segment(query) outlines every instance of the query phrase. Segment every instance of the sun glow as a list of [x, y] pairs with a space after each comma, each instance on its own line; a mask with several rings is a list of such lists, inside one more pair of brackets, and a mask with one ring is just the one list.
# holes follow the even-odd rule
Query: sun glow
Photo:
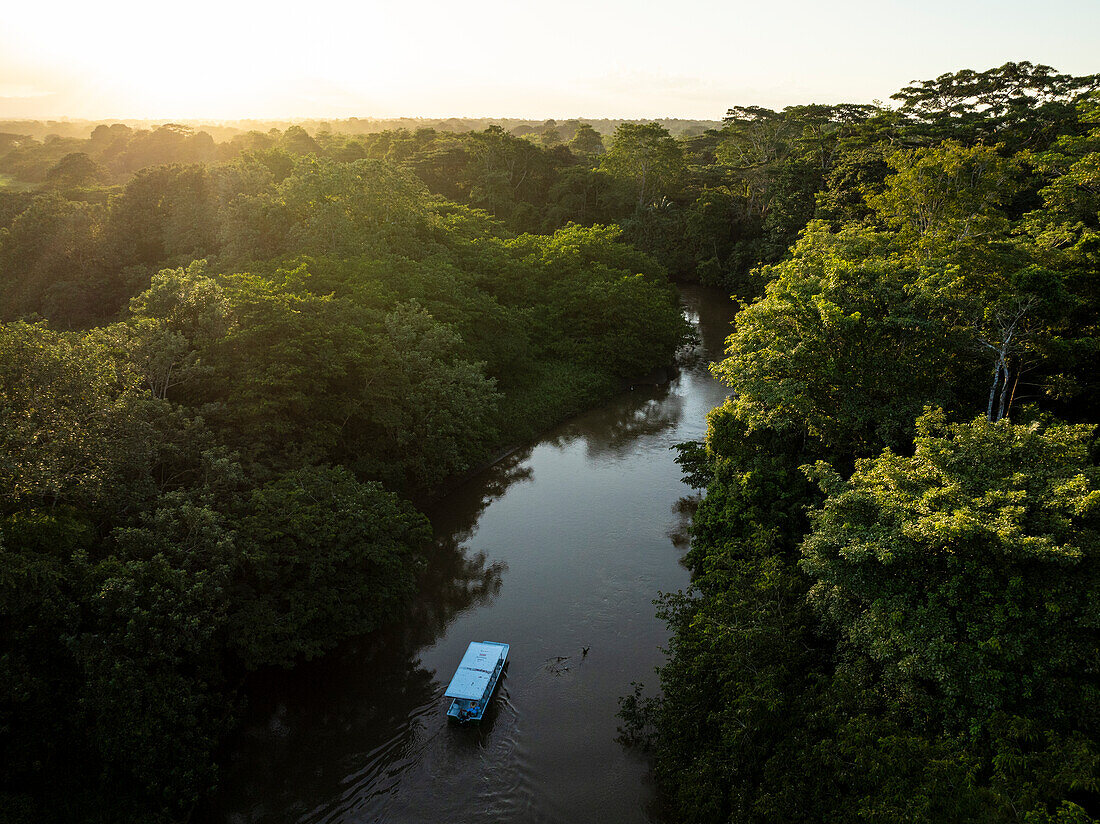
[[1100, 5], [1088, 0], [1050, 0], [1076, 19], [1073, 27], [1062, 26], [1063, 14], [1015, 15], [1003, 6], [1023, 5], [1023, 0], [1002, 0], [997, 19], [1029, 21], [1014, 28], [990, 29], [979, 1], [964, 9], [952, 0], [928, 0], [920, 17], [904, 21], [907, 38], [896, 39], [906, 4], [884, 4], [877, 0], [843, 0], [839, 4], [778, 0], [771, 4], [686, 0], [674, 6], [626, 0], [562, 0], [552, 5], [496, 0], [343, 3], [336, 0], [263, 4], [205, 0], [180, 4], [157, 4], [128, 0], [95, 4], [63, 1], [59, 4], [19, 4], [5, 9], [0, 27], [0, 116], [206, 118], [505, 114], [528, 117], [573, 115], [718, 117], [732, 103], [783, 105], [810, 100], [869, 100], [886, 95], [911, 80], [965, 65], [982, 68], [1021, 58], [1050, 63], [1064, 71], [1086, 73], [1097, 68], [1081, 31], [1100, 30]]

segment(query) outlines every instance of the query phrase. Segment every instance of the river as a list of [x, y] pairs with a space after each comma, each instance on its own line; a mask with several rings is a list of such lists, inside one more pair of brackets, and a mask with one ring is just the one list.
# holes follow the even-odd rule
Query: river
[[[722, 293], [691, 286], [681, 288], [684, 311], [699, 331], [702, 343], [668, 386], [637, 388], [559, 426], [539, 440], [464, 482], [427, 512], [438, 537], [420, 599], [408, 621], [379, 637], [353, 644], [286, 674], [270, 675], [254, 687], [247, 721], [230, 754], [214, 818], [232, 824], [382, 822], [523, 822], [624, 824], [649, 821], [654, 798], [645, 757], [616, 742], [618, 700], [638, 680], [653, 690], [668, 631], [654, 615], [654, 597], [689, 584], [682, 560], [693, 497], [674, 461], [673, 444], [703, 437], [706, 412], [723, 401], [728, 391], [707, 372], [708, 359], [720, 357], [734, 308]], [[470, 640], [497, 640], [511, 644], [508, 669], [480, 728], [447, 724], [443, 691]]]

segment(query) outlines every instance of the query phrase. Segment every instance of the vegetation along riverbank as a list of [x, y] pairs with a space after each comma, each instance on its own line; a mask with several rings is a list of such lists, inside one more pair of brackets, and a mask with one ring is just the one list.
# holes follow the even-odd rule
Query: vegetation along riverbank
[[185, 821], [217, 783], [219, 747], [239, 719], [246, 673], [298, 663], [400, 618], [415, 588], [431, 529], [416, 506], [453, 477], [669, 362], [687, 332], [669, 277], [722, 286], [744, 302], [719, 373], [733, 393], [711, 416], [708, 437], [679, 451], [689, 483], [707, 491], [692, 525], [691, 591], [665, 596], [660, 607], [674, 632], [657, 699], [640, 692], [623, 702], [627, 737], [648, 744], [674, 821], [1087, 821], [1100, 815], [1100, 480], [1094, 427], [1100, 386], [1100, 108], [1096, 81], [1021, 62], [982, 72], [961, 71], [901, 89], [892, 107], [856, 104], [733, 108], [722, 125], [644, 122], [548, 121], [470, 131], [302, 127], [210, 134], [194, 126], [97, 124], [83, 137], [8, 124], [0, 139], [0, 813], [12, 821]]
[[513, 234], [489, 214], [436, 197], [409, 169], [382, 159], [337, 160], [274, 149], [249, 153], [229, 163], [156, 166], [139, 172], [110, 193], [86, 178], [75, 188], [46, 187], [25, 201], [15, 194], [0, 246], [4, 324], [0, 331], [3, 441], [2, 606], [5, 631], [2, 664], [3, 806], [29, 820], [155, 815], [182, 819], [216, 782], [215, 753], [237, 714], [242, 675], [256, 668], [293, 665], [401, 616], [431, 535], [427, 520], [411, 505], [486, 457], [607, 396], [623, 382], [669, 362], [686, 329], [661, 265], [625, 242], [618, 227], [570, 225], [550, 234]]
[[725, 358], [713, 368], [733, 390], [732, 399], [711, 413], [706, 441], [682, 446], [680, 459], [690, 483], [707, 491], [692, 525], [691, 591], [665, 595], [659, 607], [674, 633], [657, 700], [640, 690], [623, 703], [627, 736], [651, 744], [672, 820], [762, 822], [881, 821], [1085, 822], [1100, 816], [1100, 479], [1096, 464], [1100, 302], [1100, 121], [1095, 77], [1071, 78], [1021, 64], [981, 73], [959, 72], [903, 89], [895, 112], [864, 112], [825, 128], [783, 128], [783, 118], [763, 113], [729, 128], [776, 148], [761, 177], [778, 185], [813, 167], [817, 189], [812, 218], [783, 258], [748, 275], [764, 292], [739, 312]]

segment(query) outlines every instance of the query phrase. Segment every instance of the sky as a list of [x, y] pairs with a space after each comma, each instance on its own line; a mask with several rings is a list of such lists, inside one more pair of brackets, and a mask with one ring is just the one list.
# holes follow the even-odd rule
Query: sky
[[1100, 73], [1100, 0], [679, 0], [659, 3], [648, 0], [437, 0], [248, 2], [204, 0], [180, 3], [129, 0], [59, 1], [48, 3], [10, 3], [0, 16], [0, 118], [185, 119], [396, 117], [576, 117], [720, 119], [729, 106], [883, 101], [904, 85], [962, 68], [987, 69], [1015, 59], [1047, 64], [1070, 74]]

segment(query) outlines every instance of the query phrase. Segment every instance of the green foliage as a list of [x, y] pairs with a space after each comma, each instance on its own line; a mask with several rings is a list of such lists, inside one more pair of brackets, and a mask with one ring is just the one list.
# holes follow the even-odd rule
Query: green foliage
[[[1087, 822], [1100, 813], [1100, 679], [1099, 476], [1095, 465], [1096, 317], [1095, 107], [1083, 98], [1097, 80], [1056, 74], [1048, 67], [1019, 63], [984, 72], [961, 71], [903, 90], [901, 111], [732, 109], [725, 129], [693, 143], [693, 158], [725, 162], [738, 182], [708, 189], [687, 221], [707, 279], [723, 280], [748, 298], [762, 281], [765, 295], [741, 309], [725, 360], [714, 369], [735, 391], [710, 417], [706, 443], [686, 447], [679, 458], [690, 483], [708, 489], [692, 520], [691, 591], [663, 597], [659, 611], [673, 632], [658, 699], [638, 691], [622, 702], [627, 735], [652, 747], [669, 818], [679, 821], [876, 821]], [[740, 275], [737, 255], [751, 248], [750, 260], [774, 260], [770, 246], [807, 219], [807, 194], [816, 192], [814, 216], [780, 262]], [[916, 416], [930, 404], [971, 422], [949, 425], [942, 410]], [[1077, 426], [1057, 422], [1053, 411], [1087, 423]]]
[[239, 522], [240, 569], [230, 622], [231, 644], [248, 668], [275, 664], [288, 667], [301, 658], [311, 659], [331, 648], [337, 639], [367, 633], [399, 613], [398, 609], [413, 592], [414, 573], [432, 533], [426, 518], [376, 484], [359, 484], [347, 470], [306, 467], [283, 476], [253, 491]]
[[746, 211], [762, 216], [766, 214], [770, 206], [775, 178], [783, 166], [792, 149], [791, 145], [798, 132], [797, 123], [783, 114], [759, 107], [739, 107], [728, 111], [722, 140], [714, 151], [718, 161], [734, 170], [738, 185], [742, 190], [746, 199]]
[[658, 701], [636, 694], [622, 706], [629, 733], [650, 743], [671, 816], [684, 821], [934, 821], [1091, 820], [1078, 803], [1094, 798], [1100, 754], [1096, 711], [1097, 655], [1096, 509], [1100, 479], [1086, 455], [1088, 428], [1059, 425], [945, 424], [941, 413], [922, 418], [914, 456], [884, 455], [860, 463], [848, 482], [822, 463], [815, 472], [826, 495], [808, 531], [803, 510], [815, 497], [796, 467], [807, 458], [799, 440], [746, 429], [732, 403], [712, 412], [706, 446], [710, 485], [692, 527], [692, 591], [664, 597], [659, 612], [673, 631]]
[[[1065, 250], [1090, 262], [1095, 266], [1100, 257], [1100, 127], [1093, 126], [1085, 135], [1063, 135], [1046, 151], [1035, 156], [1036, 165], [1047, 177], [1048, 184], [1039, 191], [1044, 206], [1025, 216], [1025, 225], [1042, 246], [1052, 249]], [[1100, 102], [1088, 101], [1079, 106], [1082, 121], [1092, 124], [1100, 124]]]
[[153, 277], [150, 288], [130, 302], [133, 317], [126, 325], [128, 355], [153, 397], [164, 399], [186, 391], [187, 385], [211, 374], [212, 369], [203, 359], [201, 354], [227, 335], [233, 327], [233, 320], [224, 290], [212, 279], [204, 275], [205, 261], [194, 261], [187, 269], [163, 270]]
[[[0, 581], [0, 804], [38, 820], [186, 820], [216, 784], [218, 751], [235, 722], [244, 672], [268, 666], [288, 667], [403, 617], [431, 534], [427, 520], [397, 494], [424, 497], [502, 448], [608, 395], [620, 383], [669, 362], [684, 333], [679, 306], [659, 264], [624, 242], [618, 227], [568, 227], [551, 236], [508, 237], [492, 215], [433, 197], [413, 174], [356, 146], [297, 131], [276, 141], [252, 140], [249, 152], [227, 166], [181, 165], [143, 169], [103, 206], [43, 193], [5, 217], [0, 243], [0, 307], [7, 317], [42, 312], [70, 327], [113, 321], [81, 332], [54, 332], [46, 322], [0, 324]], [[529, 142], [490, 130], [463, 145], [469, 165], [451, 183], [474, 202], [498, 183], [500, 217], [536, 229], [542, 221], [523, 205], [547, 195], [547, 155]], [[150, 141], [107, 129], [92, 136], [102, 162], [112, 146]], [[195, 135], [169, 128], [155, 139], [183, 149]], [[87, 165], [76, 157], [59, 166], [55, 185]], [[574, 162], [567, 149], [554, 149], [558, 164]]]
[[547, 300], [533, 318], [537, 339], [545, 340], [556, 357], [571, 363], [585, 365], [614, 379], [638, 377], [671, 355], [687, 330], [675, 307], [675, 299], [653, 261], [625, 243], [618, 242], [622, 232], [616, 227], [567, 227], [550, 236], [524, 235], [507, 245], [527, 261], [540, 263], [541, 272], [525, 288], [539, 287]]
[[13, 220], [9, 228], [0, 231], [0, 315], [7, 319], [37, 315], [51, 316], [66, 326], [78, 326], [95, 316], [100, 299], [96, 292], [105, 285], [101, 264], [101, 207], [67, 200], [57, 193], [37, 196], [26, 209]]
[[[413, 124], [240, 133], [222, 142], [178, 123], [147, 130], [102, 124], [88, 138], [0, 135], [0, 243], [0, 320], [0, 349], [0, 675], [0, 805], [22, 816], [59, 820], [184, 818], [215, 781], [214, 754], [235, 713], [235, 677], [248, 667], [287, 666], [400, 616], [427, 532], [424, 520], [394, 494], [424, 495], [501, 447], [582, 408], [671, 357], [685, 330], [665, 273], [725, 286], [747, 302], [718, 373], [735, 392], [710, 418], [707, 440], [680, 455], [692, 483], [708, 487], [693, 524], [691, 591], [665, 597], [661, 610], [674, 632], [660, 700], [638, 693], [623, 704], [635, 737], [654, 746], [657, 772], [678, 821], [1082, 821], [1097, 812], [1095, 479], [1080, 432], [1045, 419], [1042, 412], [1093, 423], [1100, 389], [1095, 77], [1072, 77], [1024, 62], [982, 72], [963, 70], [901, 90], [899, 110], [857, 105], [731, 108], [723, 127], [676, 139], [670, 123], [524, 124]], [[983, 410], [999, 424], [913, 421], [928, 403], [968, 420]], [[818, 461], [825, 499], [799, 468]]]
[[145, 169], [135, 175], [126, 185], [121, 195], [111, 202], [109, 218], [104, 232], [114, 268], [185, 265], [193, 259], [207, 256], [216, 248], [217, 212], [213, 182], [207, 169], [199, 165], [172, 165]]
[[911, 84], [891, 97], [902, 102], [901, 111], [914, 117], [915, 122], [908, 130], [937, 141], [957, 137], [978, 141], [1009, 136], [1013, 150], [1043, 148], [1052, 139], [1072, 125], [1074, 104], [1100, 85], [1100, 75], [1076, 76], [1056, 73], [1052, 67], [1020, 60], [981, 72], [965, 69], [941, 75], [935, 79]]
[[287, 227], [287, 251], [345, 256], [383, 249], [393, 252], [405, 250], [407, 242], [418, 235], [423, 226], [422, 189], [416, 180], [386, 164], [375, 161], [360, 160], [349, 164], [315, 161], [301, 161], [275, 192], [275, 204], [285, 210], [282, 217]]
[[46, 172], [45, 178], [46, 182], [58, 188], [69, 189], [89, 187], [104, 183], [107, 178], [107, 171], [83, 152], [74, 152], [65, 156]]
[[890, 238], [853, 227], [834, 234], [816, 223], [801, 238], [787, 261], [764, 270], [763, 275], [770, 278], [765, 297], [741, 311], [728, 344], [728, 358], [713, 368], [736, 392], [734, 403], [738, 416], [750, 426], [804, 433], [841, 454], [866, 454], [885, 444], [902, 444], [910, 432], [913, 419], [926, 403], [952, 404], [967, 389], [966, 379], [977, 371], [977, 351], [964, 306], [956, 296], [955, 272], [927, 270], [896, 256]]
[[76, 713], [72, 693], [76, 673], [62, 639], [72, 636], [80, 624], [79, 606], [69, 582], [84, 575], [85, 565], [71, 560], [80, 544], [86, 541], [88, 526], [70, 512], [55, 514], [36, 512], [17, 518], [7, 517], [0, 526], [0, 630], [4, 639], [0, 662], [0, 730], [4, 735], [5, 752], [0, 764], [0, 780], [7, 789], [24, 791], [35, 786], [41, 773], [49, 773], [66, 764], [66, 719]]
[[886, 157], [886, 161], [896, 174], [887, 177], [884, 191], [868, 199], [871, 206], [888, 226], [899, 231], [901, 241], [916, 248], [920, 257], [932, 257], [949, 253], [962, 244], [978, 244], [1005, 233], [1009, 224], [1002, 207], [1013, 198], [1016, 189], [1014, 177], [1019, 170], [1015, 163], [1002, 157], [994, 148], [979, 145], [967, 148], [953, 141], [947, 141], [937, 147], [897, 152]]
[[86, 736], [106, 771], [122, 784], [140, 787], [156, 806], [185, 811], [213, 786], [215, 771], [211, 758], [232, 709], [223, 690], [219, 643], [226, 621], [226, 595], [233, 545], [225, 520], [211, 509], [180, 496], [166, 496], [139, 526], [117, 529], [113, 535], [113, 552], [90, 571], [86, 595], [89, 613], [72, 646], [82, 678], [80, 700]]
[[942, 412], [921, 417], [912, 458], [888, 453], [859, 463], [846, 483], [823, 463], [815, 471], [829, 495], [803, 547], [803, 569], [815, 581], [808, 597], [854, 650], [881, 665], [883, 687], [902, 710], [972, 732], [997, 712], [1019, 713], [1050, 725], [1092, 728], [1100, 661], [1097, 651], [1100, 605], [1100, 476], [1089, 464], [1086, 447], [1091, 427], [991, 424], [982, 417], [966, 425], [946, 425]]
[[87, 508], [108, 505], [120, 488], [132, 480], [131, 474], [146, 458], [145, 433], [135, 407], [137, 376], [87, 337], [54, 333], [41, 325], [19, 323], [0, 326], [0, 483], [6, 491], [0, 510], [7, 514], [65, 503]]
[[587, 123], [580, 123], [574, 135], [569, 142], [569, 146], [575, 153], [595, 155], [602, 154], [606, 151], [603, 140], [599, 133]]
[[641, 208], [671, 193], [683, 172], [683, 157], [679, 145], [659, 123], [641, 124], [623, 123], [616, 131], [610, 148], [601, 160], [601, 167], [614, 177], [629, 182], [636, 192], [636, 206]]
[[361, 407], [360, 429], [351, 440], [347, 462], [367, 477], [386, 478], [398, 488], [417, 489], [436, 486], [447, 477], [469, 469], [495, 440], [499, 395], [492, 380], [485, 377], [480, 366], [457, 357], [460, 340], [450, 328], [437, 322], [417, 304], [400, 304], [382, 318], [381, 329], [370, 345], [369, 381], [366, 386], [373, 408]]

